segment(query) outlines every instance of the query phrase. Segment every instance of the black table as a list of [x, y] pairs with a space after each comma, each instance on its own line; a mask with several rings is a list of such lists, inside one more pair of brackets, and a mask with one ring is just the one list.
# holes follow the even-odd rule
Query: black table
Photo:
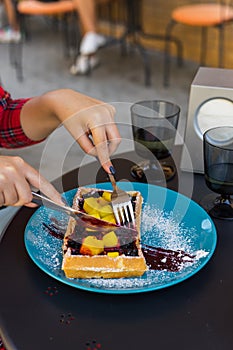
[[[1, 326], [1, 334], [8, 349], [26, 350], [57, 349], [87, 350], [99, 349], [108, 350], [175, 349], [232, 350], [233, 343], [233, 222], [227, 221], [215, 220], [218, 236], [217, 248], [212, 258], [204, 268], [196, 274], [183, 282], [171, 287], [152, 292], [127, 295], [115, 295], [86, 292], [66, 285], [55, 280], [39, 269], [32, 261], [26, 251], [24, 244], [24, 229], [34, 209], [22, 208], [13, 219], [6, 231], [0, 246], [1, 285], [0, 302]], [[106, 175], [96, 162], [81, 168], [86, 177], [86, 184], [91, 183], [93, 174], [97, 174], [96, 178], [98, 182], [106, 181]], [[75, 170], [65, 175], [62, 180], [54, 182], [58, 189], [67, 190], [77, 187], [79, 170]], [[125, 157], [113, 160], [117, 169], [118, 179], [127, 178], [134, 181], [129, 174], [130, 162], [130, 154]], [[208, 192], [202, 175], [195, 175], [193, 199], [197, 200]], [[174, 180], [169, 183], [169, 187], [177, 188], [179, 182], [186, 183], [191, 175], [187, 173], [180, 173]]]

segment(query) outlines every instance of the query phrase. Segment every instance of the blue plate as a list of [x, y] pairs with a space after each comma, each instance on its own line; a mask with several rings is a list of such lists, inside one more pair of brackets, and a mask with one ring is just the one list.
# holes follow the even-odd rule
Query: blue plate
[[[25, 229], [25, 244], [28, 254], [37, 266], [50, 276], [64, 283], [77, 288], [89, 291], [103, 293], [123, 294], [147, 292], [160, 289], [174, 285], [183, 281], [195, 274], [209, 261], [216, 247], [217, 236], [215, 227], [211, 219], [205, 211], [196, 203], [183, 195], [165, 188], [152, 185], [137, 183], [121, 182], [120, 187], [125, 190], [135, 190], [140, 191], [144, 199], [142, 211], [142, 216], [141, 235], [142, 243], [157, 247], [174, 250], [182, 250], [192, 255], [196, 256], [195, 260], [186, 264], [177, 272], [152, 270], [148, 270], [142, 277], [114, 279], [72, 279], [66, 278], [61, 268], [62, 260], [62, 241], [50, 235], [43, 226], [42, 223], [51, 224], [51, 218], [56, 218], [60, 224], [65, 226], [68, 221], [68, 216], [44, 207], [40, 207], [31, 217]], [[68, 202], [72, 205], [72, 200], [77, 189], [63, 193]], [[94, 187], [104, 189], [111, 189], [111, 183], [102, 183], [95, 185], [88, 185], [88, 187]]]

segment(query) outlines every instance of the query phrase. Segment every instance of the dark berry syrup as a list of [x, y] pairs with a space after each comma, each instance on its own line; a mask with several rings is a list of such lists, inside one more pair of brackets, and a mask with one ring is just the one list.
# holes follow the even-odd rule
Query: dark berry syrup
[[[191, 255], [181, 250], [176, 250], [178, 251], [163, 248], [150, 246], [142, 243], [142, 250], [146, 263], [150, 270], [164, 270], [172, 272], [177, 272], [183, 267], [185, 263], [192, 263], [196, 257], [193, 255]], [[51, 218], [52, 223], [50, 224], [43, 223], [43, 226], [50, 235], [54, 237], [62, 240], [64, 237], [66, 231], [65, 227], [60, 226], [56, 219]], [[78, 254], [81, 245], [75, 239], [71, 241], [69, 237], [70, 242], [69, 243], [73, 254]], [[124, 249], [124, 244], [122, 247], [122, 251], [126, 256]], [[137, 255], [136, 253], [131, 255]]]
[[192, 263], [194, 260], [195, 256], [189, 254], [181, 250], [173, 251], [175, 250], [166, 249], [158, 247], [154, 247], [147, 245], [142, 245], [142, 251], [145, 258], [146, 262], [150, 270], [165, 270], [173, 272], [177, 272], [178, 271], [182, 268], [185, 263]]

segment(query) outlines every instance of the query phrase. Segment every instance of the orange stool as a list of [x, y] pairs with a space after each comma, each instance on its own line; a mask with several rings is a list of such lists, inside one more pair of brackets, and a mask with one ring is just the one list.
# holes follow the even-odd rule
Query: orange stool
[[[233, 7], [223, 4], [227, 1], [220, 1], [220, 3], [190, 4], [192, 5], [181, 6], [174, 9], [171, 14], [171, 20], [168, 25], [166, 29], [166, 35], [168, 38], [172, 36], [172, 30], [176, 24], [184, 24], [184, 25], [200, 27], [202, 28], [201, 45], [201, 51], [200, 64], [205, 66], [206, 56], [207, 31], [209, 27], [216, 27], [219, 31], [219, 38], [218, 61], [219, 67], [223, 67], [224, 63], [224, 28], [225, 24], [233, 21]], [[166, 44], [165, 54], [164, 81], [165, 85], [168, 85], [169, 81], [170, 67], [170, 49], [169, 40]]]
[[74, 11], [73, 1], [71, 0], [64, 0], [52, 2], [43, 2], [35, 0], [21, 0], [23, 1], [19, 1], [17, 8], [19, 13], [21, 14], [28, 15], [58, 15], [66, 13], [69, 13]]

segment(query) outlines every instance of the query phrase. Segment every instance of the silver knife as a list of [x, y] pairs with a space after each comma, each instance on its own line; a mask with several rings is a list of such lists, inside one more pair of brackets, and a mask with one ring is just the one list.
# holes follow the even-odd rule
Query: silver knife
[[85, 225], [96, 230], [100, 228], [101, 226], [101, 230], [106, 230], [120, 228], [127, 230], [130, 230], [135, 232], [135, 229], [123, 226], [120, 226], [116, 224], [108, 222], [104, 220], [96, 218], [79, 210], [78, 210], [66, 205], [62, 205], [58, 204], [47, 197], [33, 191], [31, 191], [33, 198], [32, 202], [38, 205], [43, 205], [53, 210], [63, 212], [76, 219], [77, 221], [80, 220], [85, 223]]

